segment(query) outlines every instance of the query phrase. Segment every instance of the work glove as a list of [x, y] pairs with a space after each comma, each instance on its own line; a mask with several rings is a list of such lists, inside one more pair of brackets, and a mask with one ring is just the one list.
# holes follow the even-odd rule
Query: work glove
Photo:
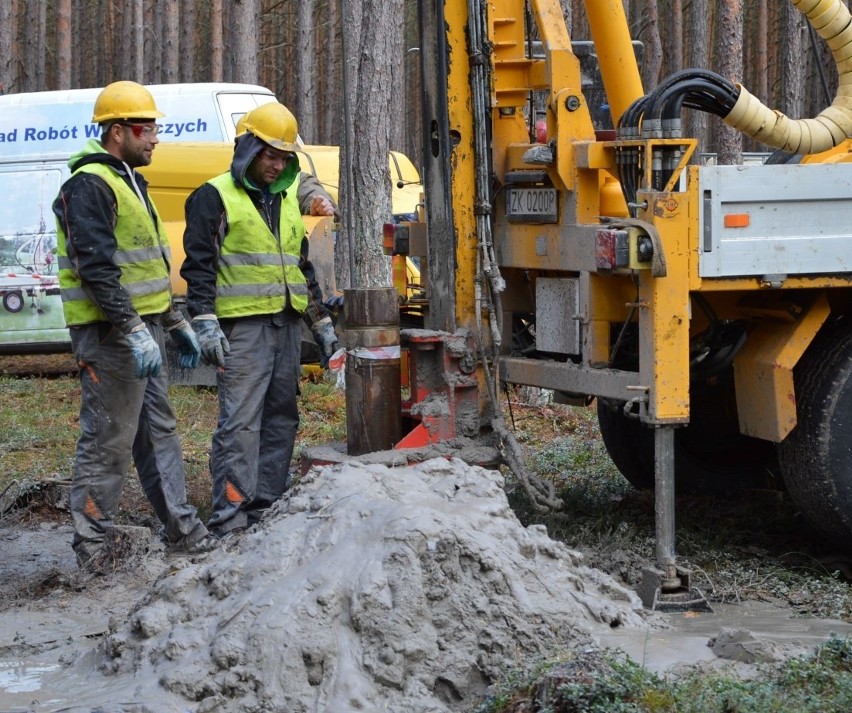
[[344, 295], [333, 295], [327, 299], [324, 303], [327, 308], [332, 312], [336, 312], [343, 307], [344, 301]]
[[214, 315], [200, 315], [192, 319], [192, 327], [198, 338], [202, 358], [208, 363], [217, 367], [225, 367], [225, 355], [230, 354], [230, 346], [227, 339], [221, 329], [218, 320]]
[[151, 335], [143, 323], [125, 336], [135, 361], [135, 374], [138, 379], [158, 376], [162, 365], [162, 355], [158, 343]]
[[180, 367], [184, 369], [192, 369], [198, 366], [201, 356], [201, 348], [195, 333], [185, 319], [179, 322], [175, 325], [167, 330], [177, 347]]
[[338, 340], [330, 317], [326, 317], [312, 324], [311, 328], [315, 341], [319, 348], [319, 352], [320, 364], [323, 368], [327, 367], [329, 359], [338, 349]]

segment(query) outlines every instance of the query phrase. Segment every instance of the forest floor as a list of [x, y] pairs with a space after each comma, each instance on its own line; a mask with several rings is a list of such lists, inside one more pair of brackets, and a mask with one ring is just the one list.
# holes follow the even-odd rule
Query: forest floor
[[[0, 712], [91, 709], [69, 707], [65, 691], [51, 683], [69, 661], [101, 656], [104, 642], [150, 594], [157, 581], [200, 563], [167, 555], [157, 541], [152, 513], [132, 473], [126, 483], [119, 520], [126, 562], [109, 575], [91, 578], [78, 571], [73, 557], [67, 496], [76, 435], [79, 390], [70, 355], [0, 359], [0, 643]], [[656, 633], [616, 632], [598, 642], [625, 652], [649, 671], [670, 672], [685, 666], [739, 665], [741, 675], [753, 675], [753, 667], [805, 654], [834, 635], [844, 638], [852, 634], [852, 560], [812, 533], [782, 491], [750, 491], [735, 498], [678, 498], [678, 549], [681, 565], [692, 570], [694, 583], [706, 596], [713, 614], [670, 613], [670, 628]], [[654, 495], [631, 489], [614, 469], [597, 434], [594, 409], [559, 406], [516, 391], [506, 412], [534, 474], [553, 481], [567, 507], [558, 517], [534, 512], [511, 473], [505, 473], [509, 502], [523, 525], [546, 525], [548, 536], [582, 554], [586, 565], [602, 570], [626, 588], [635, 588], [654, 559]], [[189, 497], [204, 518], [209, 514], [208, 447], [216, 416], [216, 390], [202, 387], [172, 387], [172, 397], [183, 442]], [[344, 398], [334, 385], [321, 378], [305, 379], [302, 388], [302, 426], [298, 448], [345, 438]], [[111, 702], [103, 711], [159, 710], [151, 701]]]

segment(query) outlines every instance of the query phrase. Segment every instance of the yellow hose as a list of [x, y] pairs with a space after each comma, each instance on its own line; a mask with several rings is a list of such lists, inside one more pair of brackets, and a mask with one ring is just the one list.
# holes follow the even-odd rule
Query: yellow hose
[[793, 4], [807, 19], [815, 30], [826, 42], [831, 50], [839, 74], [838, 91], [831, 105], [813, 119], [791, 119], [779, 111], [770, 109], [738, 84], [740, 94], [735, 106], [724, 119], [726, 124], [767, 145], [797, 154], [810, 154], [825, 151], [839, 144], [852, 134], [852, 16], [841, 0], [792, 0]]

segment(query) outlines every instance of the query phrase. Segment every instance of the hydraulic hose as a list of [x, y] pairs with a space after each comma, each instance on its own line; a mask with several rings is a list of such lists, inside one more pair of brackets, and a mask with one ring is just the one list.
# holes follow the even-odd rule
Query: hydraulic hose
[[831, 105], [813, 119], [791, 119], [779, 111], [770, 109], [738, 84], [739, 96], [733, 109], [723, 119], [726, 124], [767, 145], [797, 154], [819, 153], [839, 144], [852, 134], [852, 16], [841, 0], [791, 0], [798, 11], [804, 15], [810, 24], [831, 49], [838, 73], [838, 91]]

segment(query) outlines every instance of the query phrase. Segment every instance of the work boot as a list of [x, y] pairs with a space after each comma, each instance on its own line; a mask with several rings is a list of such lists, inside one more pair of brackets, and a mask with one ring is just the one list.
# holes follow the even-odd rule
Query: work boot
[[219, 545], [219, 539], [206, 531], [200, 536], [188, 535], [174, 542], [166, 544], [166, 550], [168, 554], [181, 555], [196, 555], [206, 553], [216, 549]]
[[107, 542], [91, 552], [82, 549], [77, 552], [76, 556], [78, 565], [82, 574], [92, 577], [105, 576], [113, 573], [116, 571], [118, 564], [114, 548]]

